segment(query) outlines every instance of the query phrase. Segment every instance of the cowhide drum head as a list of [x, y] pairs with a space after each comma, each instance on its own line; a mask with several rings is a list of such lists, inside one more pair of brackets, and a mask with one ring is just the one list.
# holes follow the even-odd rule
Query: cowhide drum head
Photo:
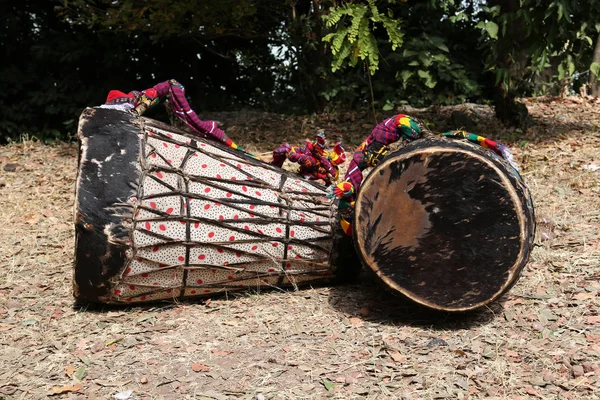
[[530, 195], [519, 175], [510, 165], [491, 151], [469, 143], [444, 139], [424, 139], [415, 142], [389, 155], [366, 177], [356, 201], [354, 232], [356, 248], [364, 264], [373, 271], [387, 287], [427, 307], [449, 311], [464, 311], [479, 308], [498, 298], [516, 282], [529, 257], [534, 237], [534, 214]]

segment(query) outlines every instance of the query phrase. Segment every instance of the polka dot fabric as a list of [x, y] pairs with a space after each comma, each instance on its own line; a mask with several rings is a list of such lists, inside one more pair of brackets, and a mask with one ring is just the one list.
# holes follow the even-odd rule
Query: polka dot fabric
[[122, 272], [113, 280], [112, 301], [132, 303], [200, 296], [208, 296], [226, 291], [300, 285], [330, 278], [329, 258], [332, 248], [332, 223], [334, 208], [324, 187], [206, 140], [168, 131], [150, 120], [144, 119], [145, 125], [141, 134], [142, 156], [140, 160], [141, 177], [137, 195], [128, 200], [134, 211], [131, 249], [127, 253], [128, 260]]

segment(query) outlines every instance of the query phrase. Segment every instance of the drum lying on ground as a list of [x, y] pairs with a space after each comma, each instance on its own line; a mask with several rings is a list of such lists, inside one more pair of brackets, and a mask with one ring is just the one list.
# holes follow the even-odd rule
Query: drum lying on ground
[[[158, 122], [120, 110], [97, 108], [84, 110], [78, 132], [81, 143], [75, 207], [76, 240], [74, 294], [78, 300], [106, 303], [138, 302], [211, 295], [227, 291], [306, 284], [327, 281], [336, 275], [355, 274], [351, 264], [339, 261], [337, 257], [347, 257], [351, 242], [344, 237], [335, 220], [336, 204], [326, 197], [325, 187], [259, 161], [214, 142], [197, 137]], [[345, 266], [346, 271], [335, 270], [333, 266]]]
[[533, 245], [535, 222], [531, 196], [517, 172], [505, 161], [492, 152], [470, 143], [440, 139], [422, 139], [388, 155], [365, 179], [356, 202], [354, 230], [355, 244], [361, 260], [392, 290], [430, 308], [449, 311], [464, 311], [479, 308], [498, 298], [512, 287], [526, 263]]

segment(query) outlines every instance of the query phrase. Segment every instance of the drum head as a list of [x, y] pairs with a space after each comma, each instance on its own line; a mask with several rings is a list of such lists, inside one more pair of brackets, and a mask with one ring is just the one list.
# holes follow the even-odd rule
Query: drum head
[[419, 140], [390, 155], [366, 178], [357, 198], [354, 228], [355, 244], [364, 264], [373, 271], [390, 288], [421, 304], [438, 310], [463, 311], [475, 309], [495, 300], [513, 285], [528, 258], [533, 238], [533, 212], [528, 194], [517, 173], [492, 152], [467, 143], [440, 139]]

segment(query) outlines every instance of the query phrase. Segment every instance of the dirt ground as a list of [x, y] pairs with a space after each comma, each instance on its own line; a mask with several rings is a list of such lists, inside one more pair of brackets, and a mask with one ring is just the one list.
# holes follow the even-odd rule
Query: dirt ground
[[[513, 149], [535, 201], [538, 224], [536, 246], [521, 279], [508, 295], [488, 308], [464, 315], [431, 313], [385, 293], [366, 277], [356, 284], [333, 287], [304, 288], [298, 291], [239, 294], [203, 301], [125, 308], [76, 308], [72, 296], [73, 227], [72, 212], [76, 166], [76, 145], [64, 143], [48, 146], [27, 140], [0, 148], [0, 399], [113, 399], [433, 399], [446, 398], [495, 399], [600, 399], [600, 102], [593, 98], [572, 97], [564, 99], [544, 98], [526, 100], [532, 119], [526, 132], [503, 128], [494, 120], [490, 107], [473, 105], [407, 111], [425, 119], [436, 132], [448, 129], [463, 115], [479, 134], [506, 141]], [[343, 137], [348, 151], [371, 131], [374, 116], [352, 114], [294, 117], [245, 112], [212, 115], [225, 123], [226, 130], [237, 142], [260, 154], [285, 140], [298, 141], [323, 127], [330, 138]]]

